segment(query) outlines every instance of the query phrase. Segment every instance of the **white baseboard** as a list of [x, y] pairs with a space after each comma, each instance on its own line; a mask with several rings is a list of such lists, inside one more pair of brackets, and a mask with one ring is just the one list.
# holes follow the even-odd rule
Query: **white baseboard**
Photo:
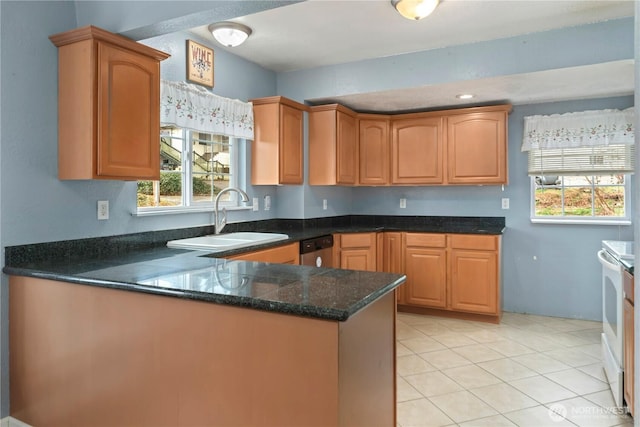
[[31, 426], [12, 417], [6, 417], [0, 420], [0, 427], [31, 427]]

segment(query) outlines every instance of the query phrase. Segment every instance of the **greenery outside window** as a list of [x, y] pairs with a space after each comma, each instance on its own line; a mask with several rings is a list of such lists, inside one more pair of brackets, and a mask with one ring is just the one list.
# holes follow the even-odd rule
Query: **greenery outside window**
[[[161, 127], [160, 145], [161, 161], [160, 181], [138, 181], [137, 204], [139, 212], [211, 208], [218, 193], [223, 189], [230, 186], [236, 186], [237, 170], [237, 154], [235, 138], [203, 132], [197, 132], [173, 126]], [[236, 203], [235, 192], [224, 193], [221, 199], [221, 205], [232, 206]]]
[[607, 175], [592, 175], [578, 176], [568, 175], [562, 176], [554, 175], [536, 176], [531, 178], [532, 184], [532, 212], [531, 216], [533, 221], [556, 220], [571, 222], [592, 222], [596, 221], [617, 223], [630, 221], [630, 214], [628, 205], [629, 195], [628, 181], [630, 175], [622, 174], [611, 174]]

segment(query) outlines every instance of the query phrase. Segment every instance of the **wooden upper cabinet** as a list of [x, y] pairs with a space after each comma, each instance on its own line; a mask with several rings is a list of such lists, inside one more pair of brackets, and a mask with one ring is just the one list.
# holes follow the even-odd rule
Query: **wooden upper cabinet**
[[337, 104], [326, 105], [311, 107], [309, 111], [309, 185], [356, 185], [358, 177], [358, 151], [357, 119], [355, 113], [347, 108]]
[[307, 107], [292, 100], [280, 96], [252, 99], [254, 116], [254, 140], [252, 144], [252, 169], [251, 181], [252, 185], [302, 184], [304, 179], [303, 164], [303, 113]]
[[49, 38], [58, 48], [58, 115], [58, 174], [60, 179], [158, 180], [160, 172], [159, 132], [160, 124], [160, 62], [170, 55], [93, 26], [89, 26], [54, 35]]
[[389, 147], [390, 143], [389, 138], [389, 117], [377, 115], [359, 115], [359, 184], [364, 185], [389, 185]]
[[400, 118], [392, 120], [391, 167], [391, 184], [443, 184], [443, 117], [420, 117], [412, 114], [412, 118]]
[[501, 111], [486, 111], [472, 112], [447, 116], [447, 183], [452, 184], [506, 184], [508, 179], [507, 164], [507, 115], [510, 107], [501, 106]]

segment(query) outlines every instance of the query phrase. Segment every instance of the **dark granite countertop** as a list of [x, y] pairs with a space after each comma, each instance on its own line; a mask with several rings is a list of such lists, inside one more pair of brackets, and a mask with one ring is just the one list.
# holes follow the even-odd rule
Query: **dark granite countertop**
[[213, 227], [204, 227], [15, 246], [5, 247], [5, 265], [3, 272], [10, 275], [26, 276], [197, 300], [331, 320], [343, 321], [363, 307], [400, 285], [405, 279], [403, 275], [226, 260], [221, 257], [285, 244], [332, 233], [389, 231], [480, 234], [501, 235], [505, 228], [504, 218], [446, 217], [349, 216], [304, 220], [272, 220], [233, 224], [228, 225], [223, 232], [246, 231], [262, 231], [288, 234], [288, 240], [221, 252], [192, 251], [167, 248], [166, 241], [212, 234]]
[[169, 296], [330, 320], [344, 321], [359, 310], [404, 282], [406, 276], [394, 274], [239, 261], [204, 256], [206, 252], [164, 248], [148, 251], [142, 251], [120, 258], [64, 263], [43, 261], [18, 267], [5, 266], [3, 270], [6, 274], [33, 277], [117, 289]]

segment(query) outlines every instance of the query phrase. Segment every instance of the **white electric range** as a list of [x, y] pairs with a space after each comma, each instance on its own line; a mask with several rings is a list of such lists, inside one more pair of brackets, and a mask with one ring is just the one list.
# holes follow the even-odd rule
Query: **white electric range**
[[621, 241], [603, 240], [602, 245], [603, 249], [598, 252], [598, 258], [602, 266], [603, 312], [603, 332], [601, 336], [603, 361], [604, 369], [617, 407], [623, 407], [624, 334], [623, 307], [624, 296], [623, 277], [624, 268], [633, 268], [634, 256], [634, 244], [630, 241]]

